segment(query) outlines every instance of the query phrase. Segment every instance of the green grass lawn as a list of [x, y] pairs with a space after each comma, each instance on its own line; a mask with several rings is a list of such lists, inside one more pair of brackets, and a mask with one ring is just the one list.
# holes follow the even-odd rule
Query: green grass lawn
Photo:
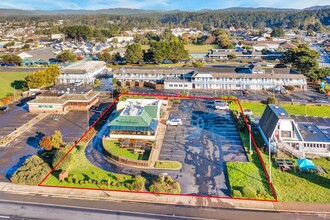
[[[248, 154], [249, 160], [251, 162], [227, 162], [226, 165], [232, 195], [234, 198], [234, 190], [240, 191], [243, 187], [248, 186], [252, 187], [256, 191], [258, 199], [274, 199], [272, 193], [265, 175], [261, 167], [256, 151], [253, 148], [253, 155]], [[249, 150], [249, 138], [247, 133], [240, 132], [240, 136], [247, 153]]]
[[[328, 203], [330, 200], [330, 159], [321, 158], [319, 159], [313, 159], [314, 164], [321, 167], [325, 170], [326, 174], [321, 175], [317, 175], [309, 173], [301, 173], [293, 171], [283, 172], [275, 165], [274, 160], [272, 163], [272, 179], [279, 201], [292, 202], [311, 202]], [[230, 162], [226, 164], [228, 172], [228, 176], [230, 184], [231, 190], [238, 190], [244, 186], [250, 186], [260, 192], [263, 192], [258, 196], [262, 198], [264, 192], [268, 193], [271, 191], [267, 185], [267, 181], [263, 173], [255, 152], [252, 157], [249, 155], [251, 163], [234, 162]], [[255, 134], [254, 137], [260, 150], [264, 143], [260, 134]], [[246, 150], [247, 150], [248, 141], [248, 137], [247, 133], [240, 133]], [[267, 153], [260, 152], [267, 169], [269, 169], [268, 163], [269, 159]]]
[[[325, 117], [326, 117], [330, 118], [330, 113], [329, 115], [330, 110], [330, 106], [314, 106], [306, 105], [308, 106], [300, 105], [282, 104], [281, 106], [291, 115], [298, 115], [303, 116], [307, 113], [308, 116]], [[261, 117], [266, 107], [266, 105], [261, 103], [255, 103], [243, 102], [245, 103], [241, 103], [243, 109], [251, 109], [254, 115]], [[231, 110], [236, 110], [240, 111], [239, 108], [238, 104], [234, 103], [233, 102], [230, 106]]]
[[185, 45], [185, 49], [187, 49], [189, 53], [206, 53], [213, 49], [219, 49], [218, 45], [200, 45], [188, 44], [190, 45]]
[[119, 147], [119, 142], [115, 140], [105, 140], [103, 143], [105, 149], [115, 155], [126, 158], [136, 160], [149, 160], [150, 150], [146, 150], [144, 154], [141, 155], [139, 154], [134, 153], [133, 150], [129, 149], [124, 149]]
[[[133, 177], [128, 175], [117, 174], [105, 171], [91, 164], [85, 156], [84, 152], [86, 147], [86, 143], [81, 143], [77, 148], [77, 150], [70, 153], [75, 155], [73, 155], [71, 164], [68, 169], [68, 173], [73, 176], [74, 182], [70, 183], [66, 181], [59, 182], [58, 177], [60, 171], [56, 171], [51, 174], [43, 184], [45, 185], [62, 186], [66, 186], [86, 188], [97, 188], [117, 190], [129, 190], [126, 184], [130, 184], [133, 180]], [[81, 183], [82, 180], [85, 183]]]
[[182, 168], [182, 164], [180, 162], [176, 161], [156, 161], [155, 168], [166, 169], [180, 169]]
[[21, 89], [22, 87], [22, 83], [25, 79], [25, 77], [32, 73], [30, 72], [0, 72], [0, 99], [10, 94], [13, 94], [14, 90], [13, 84], [14, 85], [16, 89]]

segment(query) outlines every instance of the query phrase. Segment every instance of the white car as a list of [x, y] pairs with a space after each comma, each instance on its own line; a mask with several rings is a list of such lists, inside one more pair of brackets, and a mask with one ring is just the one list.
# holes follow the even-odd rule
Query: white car
[[243, 112], [245, 116], [252, 116], [253, 114], [252, 110], [250, 109], [245, 109]]
[[182, 120], [180, 119], [171, 119], [166, 121], [166, 125], [176, 126], [181, 125], [182, 125]]
[[218, 110], [229, 110], [229, 106], [225, 103], [220, 103], [216, 105], [215, 104], [215, 109]]

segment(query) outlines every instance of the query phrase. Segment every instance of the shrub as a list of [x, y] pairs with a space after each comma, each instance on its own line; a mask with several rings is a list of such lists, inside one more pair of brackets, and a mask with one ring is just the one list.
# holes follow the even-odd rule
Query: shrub
[[286, 89], [291, 92], [294, 91], [294, 86], [288, 85], [289, 86], [284, 86], [285, 88]]
[[243, 197], [248, 198], [256, 198], [256, 192], [253, 188], [249, 186], [244, 186], [246, 187], [243, 187], [241, 191], [243, 196]]
[[242, 193], [238, 190], [233, 190], [232, 195], [233, 198], [242, 198]]
[[279, 101], [275, 98], [277, 97], [268, 97], [267, 100], [267, 104], [277, 104], [278, 102]]

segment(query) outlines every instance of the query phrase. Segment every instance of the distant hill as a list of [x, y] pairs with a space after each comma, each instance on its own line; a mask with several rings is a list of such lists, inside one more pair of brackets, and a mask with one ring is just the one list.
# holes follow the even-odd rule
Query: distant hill
[[[134, 15], [157, 14], [165, 14], [163, 13], [169, 14], [181, 12], [185, 11], [177, 10], [168, 11], [154, 10], [135, 9], [127, 8], [115, 8], [95, 10], [76, 10], [72, 9], [56, 10], [30, 10], [12, 9], [8, 9], [0, 8], [0, 16], [28, 16], [51, 15], [85, 15], [89, 14], [94, 15], [98, 14], [119, 15]], [[244, 12], [267, 11], [292, 11], [313, 10], [330, 9], [330, 4], [325, 6], [315, 6], [299, 10], [300, 9], [278, 8], [271, 8], [261, 7], [257, 8], [249, 7], [234, 7], [223, 9], [205, 9], [194, 11], [186, 11], [189, 12], [201, 13], [210, 12]]]

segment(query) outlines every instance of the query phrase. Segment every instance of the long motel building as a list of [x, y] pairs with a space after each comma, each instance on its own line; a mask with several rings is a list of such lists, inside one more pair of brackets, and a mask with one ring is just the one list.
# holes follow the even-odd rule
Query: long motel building
[[115, 78], [119, 81], [125, 82], [129, 81], [144, 82], [152, 82], [162, 84], [164, 84], [164, 89], [175, 90], [190, 90], [194, 89], [201, 90], [216, 90], [220, 89], [227, 90], [281, 90], [285, 86], [293, 86], [304, 91], [307, 91], [307, 78], [303, 75], [289, 68], [262, 68], [258, 66], [252, 65], [234, 68], [215, 68], [211, 67], [201, 68], [170, 68], [130, 67], [121, 68], [113, 72]]

